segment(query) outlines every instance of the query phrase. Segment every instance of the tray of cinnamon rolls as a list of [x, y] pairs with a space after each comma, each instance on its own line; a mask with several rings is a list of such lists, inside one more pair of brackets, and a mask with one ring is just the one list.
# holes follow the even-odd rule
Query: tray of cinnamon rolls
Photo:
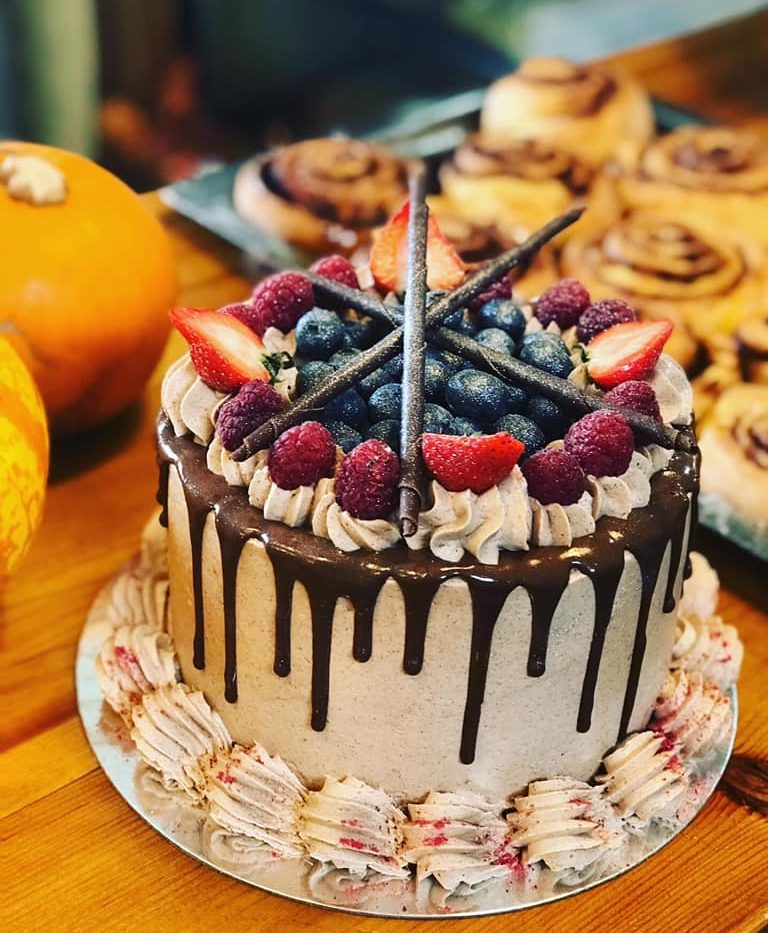
[[430, 105], [382, 131], [375, 140], [331, 137], [294, 143], [163, 190], [168, 204], [251, 254], [270, 269], [302, 265], [318, 254], [343, 253], [363, 267], [374, 232], [406, 200], [409, 165], [418, 158], [427, 162], [432, 183], [431, 211], [468, 266], [493, 257], [577, 201], [588, 204], [583, 218], [514, 282], [516, 294], [529, 299], [563, 275], [581, 279], [594, 299], [621, 296], [647, 318], [669, 318], [676, 324], [669, 350], [692, 375], [703, 454], [701, 521], [768, 560], [768, 145], [740, 129], [711, 125], [652, 99], [631, 76], [610, 68], [542, 58], [528, 60], [484, 90]]

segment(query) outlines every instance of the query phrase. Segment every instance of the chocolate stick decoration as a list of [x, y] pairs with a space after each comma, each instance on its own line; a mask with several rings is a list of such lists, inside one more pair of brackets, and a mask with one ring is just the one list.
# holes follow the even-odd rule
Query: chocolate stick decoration
[[[285, 410], [271, 418], [244, 438], [242, 444], [232, 455], [236, 461], [243, 461], [258, 451], [267, 447], [284, 431], [306, 419], [313, 413], [319, 413], [326, 403], [393, 358], [401, 348], [403, 332], [399, 326], [371, 348], [363, 352], [298, 399]], [[480, 293], [515, 266], [529, 261], [545, 243], [576, 221], [581, 215], [583, 208], [574, 208], [551, 221], [518, 246], [505, 252], [478, 271], [453, 292], [434, 303], [426, 315], [426, 324], [428, 328], [437, 326], [453, 312], [464, 306], [471, 298]]]
[[426, 180], [424, 170], [420, 169], [412, 175], [409, 181], [409, 212], [407, 242], [407, 273], [403, 317], [403, 353], [404, 363], [401, 398], [401, 427], [400, 442], [401, 456], [400, 493], [398, 514], [401, 533], [405, 538], [414, 535], [418, 527], [418, 516], [421, 506], [421, 491], [423, 475], [420, 441], [423, 428], [424, 404], [425, 353], [426, 347], [425, 324], [427, 280], [427, 238], [429, 209], [426, 203]]

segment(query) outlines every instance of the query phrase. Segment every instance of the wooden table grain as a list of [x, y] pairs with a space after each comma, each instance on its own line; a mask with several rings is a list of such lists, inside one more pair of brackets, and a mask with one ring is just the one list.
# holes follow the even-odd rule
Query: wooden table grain
[[[0, 837], [3, 843], [2, 926], [5, 931], [180, 931], [327, 930], [356, 932], [465, 929], [482, 933], [507, 929], [560, 933], [584, 931], [754, 931], [768, 920], [768, 825], [765, 790], [768, 761], [768, 716], [765, 698], [768, 669], [768, 568], [711, 535], [699, 534], [699, 543], [723, 577], [722, 612], [727, 621], [738, 625], [747, 648], [740, 688], [741, 712], [735, 757], [723, 783], [694, 824], [657, 856], [617, 881], [575, 898], [513, 916], [463, 921], [392, 921], [328, 912], [268, 895], [227, 878], [185, 856], [160, 837], [127, 807], [98, 767], [81, 730], [75, 707], [73, 668], [79, 631], [93, 596], [136, 548], [140, 530], [151, 508], [156, 486], [153, 427], [162, 371], [183, 347], [175, 335], [140, 404], [100, 431], [55, 446], [44, 524], [25, 563], [0, 596], [3, 641], [0, 794]], [[768, 12], [699, 35], [627, 53], [617, 59], [639, 76], [661, 98], [768, 134]], [[177, 254], [183, 304], [217, 306], [245, 295], [249, 286], [239, 254], [162, 207], [154, 195], [149, 201], [165, 222]]]

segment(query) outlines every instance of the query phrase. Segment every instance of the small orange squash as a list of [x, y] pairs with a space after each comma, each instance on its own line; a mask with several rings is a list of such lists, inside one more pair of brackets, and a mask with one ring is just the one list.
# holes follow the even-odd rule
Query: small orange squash
[[47, 479], [49, 444], [45, 411], [42, 400], [29, 371], [6, 339], [0, 339], [0, 581], [14, 570], [24, 555], [41, 519]]
[[[116, 414], [137, 397], [160, 356], [168, 333], [168, 312], [176, 297], [175, 267], [169, 241], [161, 225], [138, 196], [114, 176], [86, 158], [63, 150], [20, 142], [0, 143], [0, 228], [3, 232], [0, 254], [0, 331], [10, 339], [29, 367], [41, 391], [54, 433], [66, 433], [93, 426]], [[15, 184], [10, 166], [33, 164], [40, 170], [63, 177], [64, 195], [38, 204], [23, 184]]]

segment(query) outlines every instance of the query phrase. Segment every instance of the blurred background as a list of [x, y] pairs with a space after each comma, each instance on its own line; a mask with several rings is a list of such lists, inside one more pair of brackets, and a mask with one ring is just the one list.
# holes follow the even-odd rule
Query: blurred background
[[659, 0], [283, 0], [0, 0], [0, 136], [32, 139], [73, 149], [98, 159], [140, 191], [194, 174], [210, 162], [235, 159], [279, 141], [337, 130], [361, 134], [398, 119], [423, 100], [481, 86], [512, 67], [518, 54], [561, 54], [578, 61], [698, 29], [763, 8], [757, 0], [690, 0], [686, 4]]

